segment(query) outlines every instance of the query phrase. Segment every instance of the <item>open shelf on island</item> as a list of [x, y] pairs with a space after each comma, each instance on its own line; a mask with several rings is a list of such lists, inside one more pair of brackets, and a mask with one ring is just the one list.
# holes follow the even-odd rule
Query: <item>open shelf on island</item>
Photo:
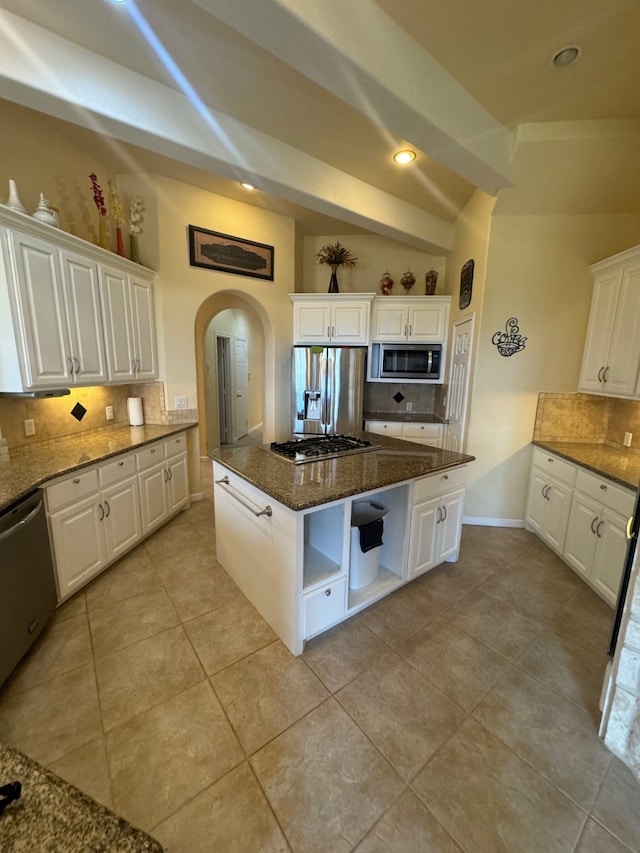
[[348, 614], [362, 609], [370, 604], [386, 595], [394, 589], [400, 587], [404, 582], [400, 576], [381, 565], [376, 579], [369, 584], [357, 590], [349, 589], [348, 594], [348, 606], [347, 610]]
[[342, 571], [341, 566], [323, 553], [307, 543], [305, 543], [304, 552], [304, 582], [303, 587], [305, 592], [312, 588], [340, 575]]

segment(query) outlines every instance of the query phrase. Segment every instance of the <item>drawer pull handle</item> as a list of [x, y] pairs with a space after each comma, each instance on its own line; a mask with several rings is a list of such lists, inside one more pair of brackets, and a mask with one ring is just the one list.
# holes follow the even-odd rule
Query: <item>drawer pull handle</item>
[[325, 591], [325, 596], [330, 597], [332, 593], [332, 590], [330, 588]]
[[74, 478], [73, 481], [74, 484], [79, 484], [80, 482], [80, 478]]
[[214, 481], [216, 484], [230, 487], [226, 490], [229, 494], [232, 497], [244, 507], [250, 511], [254, 516], [259, 517], [264, 515], [271, 517], [273, 513], [271, 505], [266, 505], [262, 510], [258, 511], [253, 508], [246, 500], [238, 494], [235, 494], [229, 480], [228, 476], [224, 476], [222, 479]]

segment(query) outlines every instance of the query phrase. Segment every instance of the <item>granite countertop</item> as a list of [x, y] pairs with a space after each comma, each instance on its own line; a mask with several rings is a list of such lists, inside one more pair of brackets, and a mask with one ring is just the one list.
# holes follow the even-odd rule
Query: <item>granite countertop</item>
[[275, 500], [295, 511], [307, 509], [335, 500], [382, 488], [473, 461], [475, 457], [465, 454], [371, 433], [363, 432], [362, 436], [381, 449], [310, 463], [296, 464], [271, 452], [267, 447], [246, 447], [222, 450], [214, 454], [214, 459]]
[[635, 451], [609, 447], [603, 444], [572, 443], [533, 440], [533, 444], [596, 473], [606, 477], [619, 484], [628, 488], [637, 489], [640, 483], [640, 453]]
[[18, 751], [0, 743], [0, 786], [18, 780], [22, 786], [21, 797], [8, 805], [0, 816], [0, 851], [46, 851], [50, 853], [137, 853], [162, 853], [163, 847], [153, 838], [130, 824], [71, 785]]
[[197, 425], [197, 421], [173, 425], [147, 425], [140, 426], [118, 425], [36, 444], [28, 448], [11, 451], [9, 462], [0, 462], [0, 512], [50, 479], [96, 463]]
[[366, 412], [364, 415], [364, 421], [379, 421], [409, 423], [427, 423], [442, 424], [443, 420], [432, 413], [426, 414], [427, 413], [399, 411], [397, 412]]

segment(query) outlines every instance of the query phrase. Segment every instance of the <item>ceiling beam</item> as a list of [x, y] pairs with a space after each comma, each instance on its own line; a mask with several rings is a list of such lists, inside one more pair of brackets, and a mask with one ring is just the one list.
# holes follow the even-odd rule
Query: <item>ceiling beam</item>
[[493, 195], [500, 189], [512, 184], [510, 162], [511, 132], [497, 121], [437, 62], [372, 0], [259, 0], [194, 0], [199, 6], [371, 119], [379, 126], [407, 141], [474, 185]]
[[192, 92], [175, 90], [95, 54], [13, 14], [0, 10], [0, 95], [28, 107], [233, 180], [248, 181], [264, 192], [435, 254], [448, 254], [453, 244], [453, 225], [223, 114], [212, 111]]

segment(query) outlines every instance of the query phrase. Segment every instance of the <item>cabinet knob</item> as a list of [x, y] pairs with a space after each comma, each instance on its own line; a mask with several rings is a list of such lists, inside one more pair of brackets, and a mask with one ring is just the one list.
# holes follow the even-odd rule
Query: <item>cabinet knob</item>
[[446, 475], [443, 475], [442, 479], [444, 480], [448, 480], [448, 475], [444, 474]]
[[326, 590], [325, 591], [325, 596], [330, 597], [332, 593], [331, 589], [330, 588]]
[[118, 466], [123, 466], [124, 464], [124, 462], [123, 461], [119, 461], [118, 464]]
[[155, 448], [152, 448], [150, 451], [151, 454], [155, 454], [156, 450]]
[[80, 482], [80, 478], [74, 478], [73, 481], [74, 484], [79, 484]]
[[601, 490], [607, 490], [607, 485], [605, 484], [601, 484], [600, 487]]

